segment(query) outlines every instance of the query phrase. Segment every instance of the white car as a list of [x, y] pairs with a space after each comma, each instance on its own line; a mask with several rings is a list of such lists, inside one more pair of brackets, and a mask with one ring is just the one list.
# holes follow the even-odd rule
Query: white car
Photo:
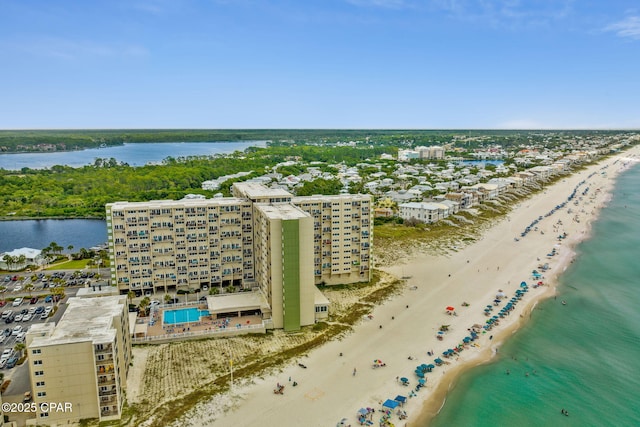
[[14, 287], [14, 292], [18, 292], [22, 290], [22, 286], [20, 285], [18, 285]]
[[17, 322], [19, 322], [23, 320], [23, 315], [21, 314], [17, 314], [14, 319]]
[[12, 331], [12, 335], [16, 336], [17, 335], [21, 332], [22, 332], [23, 328], [21, 325], [18, 325], [14, 327]]
[[52, 306], [46, 306], [44, 310], [44, 314], [48, 315], [50, 314], [52, 310]]
[[28, 313], [24, 315], [22, 319], [22, 322], [27, 322], [31, 320], [33, 316], [33, 315]]
[[10, 310], [9, 310], [2, 312], [2, 319], [6, 319], [12, 315], [14, 313]]
[[13, 354], [13, 350], [10, 348], [6, 348], [8, 349], [5, 349], [0, 357], [0, 360], [5, 360], [5, 361], [10, 358]]
[[24, 298], [20, 297], [18, 298], [17, 298], [13, 301], [12, 306], [17, 307], [21, 305], [23, 301], [23, 299]]
[[34, 306], [30, 308], [29, 307], [28, 314], [33, 315], [34, 315], [37, 309], [38, 308]]
[[0, 334], [0, 343], [3, 343], [5, 341], [6, 337], [4, 334]]
[[26, 334], [27, 333], [23, 331], [18, 334], [17, 334], [16, 338], [16, 342], [20, 343], [25, 341]]

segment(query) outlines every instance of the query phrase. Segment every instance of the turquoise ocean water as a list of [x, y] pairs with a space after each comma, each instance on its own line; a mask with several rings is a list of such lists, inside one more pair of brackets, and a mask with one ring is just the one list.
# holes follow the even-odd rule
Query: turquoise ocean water
[[[636, 165], [618, 178], [612, 201], [602, 211], [593, 228], [592, 237], [578, 246], [578, 257], [561, 278], [557, 298], [541, 302], [533, 312], [531, 320], [500, 348], [499, 357], [492, 362], [469, 371], [462, 376], [448, 396], [442, 411], [429, 425], [434, 427], [454, 426], [640, 426], [640, 165]], [[561, 415], [561, 409], [568, 410], [569, 416]]]

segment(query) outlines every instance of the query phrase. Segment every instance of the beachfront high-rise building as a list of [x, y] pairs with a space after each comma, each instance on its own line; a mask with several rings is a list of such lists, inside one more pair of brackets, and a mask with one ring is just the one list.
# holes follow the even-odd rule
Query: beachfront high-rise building
[[[274, 327], [285, 327], [292, 308], [291, 299], [287, 300], [287, 292], [292, 296], [294, 283], [299, 290], [300, 325], [309, 324], [308, 310], [313, 314], [313, 284], [344, 284], [369, 281], [372, 273], [372, 232], [371, 195], [353, 195], [294, 197], [286, 190], [269, 188], [257, 183], [234, 183], [232, 190], [233, 197], [206, 199], [191, 199], [142, 202], [114, 202], [106, 206], [112, 284], [124, 295], [131, 291], [138, 295], [158, 292], [201, 291], [207, 287], [260, 289], [272, 311]], [[295, 263], [298, 270], [298, 280], [291, 281], [291, 267]], [[287, 273], [287, 277], [280, 277], [278, 268]], [[298, 251], [291, 249], [295, 239]]]
[[313, 217], [314, 223], [314, 271], [315, 283], [330, 285], [369, 281], [372, 273], [371, 264], [372, 243], [373, 237], [371, 199], [369, 195], [355, 194], [357, 195], [345, 194], [332, 196], [315, 196], [296, 197], [291, 201], [301, 209]]
[[[71, 298], [68, 302], [68, 307], [57, 324], [47, 323], [33, 325], [25, 338], [33, 399], [38, 409], [34, 419], [28, 420], [28, 425], [57, 425], [78, 422], [83, 419], [96, 418], [103, 421], [120, 419], [122, 413], [127, 375], [131, 358], [131, 345], [126, 296], [107, 296], [99, 298]], [[67, 411], [58, 406], [47, 411], [47, 405], [40, 405], [52, 402], [68, 404]]]

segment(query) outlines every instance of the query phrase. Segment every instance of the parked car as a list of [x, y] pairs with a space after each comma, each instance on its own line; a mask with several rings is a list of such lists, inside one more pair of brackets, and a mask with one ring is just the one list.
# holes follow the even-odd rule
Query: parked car
[[7, 361], [9, 359], [0, 359], [0, 369], [4, 368], [6, 367]]
[[5, 319], [11, 316], [12, 314], [13, 316], [13, 312], [11, 310], [7, 310], [2, 313], [2, 319]]
[[49, 295], [45, 298], [44, 302], [45, 300], [45, 303], [49, 303], [53, 301], [53, 297], [50, 295]]
[[6, 338], [7, 337], [11, 335], [11, 330], [10, 328], [6, 328], [3, 332], [3, 334]]
[[16, 336], [16, 342], [23, 342], [25, 341], [26, 333], [25, 331], [21, 332]]
[[28, 314], [32, 315], [36, 313], [37, 307], [30, 307], [28, 311]]
[[34, 314], [42, 314], [45, 310], [44, 306], [38, 306], [36, 309]]
[[39, 298], [38, 297], [34, 297], [30, 299], [30, 304], [36, 304], [38, 302]]
[[27, 322], [31, 320], [32, 320], [33, 316], [33, 315], [28, 313], [24, 315], [22, 319], [22, 322]]
[[15, 367], [18, 361], [19, 360], [17, 356], [14, 356], [8, 360], [7, 361], [6, 368], [10, 368], [8, 369]]
[[40, 317], [41, 320], [46, 320], [48, 318], [49, 314], [47, 313], [42, 313]]
[[22, 297], [18, 297], [13, 301], [12, 306], [17, 307], [21, 305], [23, 301], [23, 299]]
[[0, 359], [4, 359], [5, 360], [9, 358], [13, 355], [13, 349], [9, 348], [6, 348], [0, 356]]
[[5, 319], [5, 323], [8, 324], [13, 323], [14, 321], [14, 315], [11, 315]]
[[23, 327], [20, 325], [16, 325], [12, 330], [12, 335], [18, 335], [21, 331], [22, 333]]
[[0, 343], [3, 343], [5, 341], [6, 337], [4, 334], [0, 334]]
[[24, 393], [23, 402], [30, 402], [32, 399], [32, 395], [30, 391], [28, 391]]
[[16, 315], [14, 320], [17, 322], [23, 321], [22, 320], [24, 316], [23, 314], [18, 314]]
[[22, 290], [22, 286], [20, 285], [18, 285], [14, 287], [14, 292], [18, 292]]

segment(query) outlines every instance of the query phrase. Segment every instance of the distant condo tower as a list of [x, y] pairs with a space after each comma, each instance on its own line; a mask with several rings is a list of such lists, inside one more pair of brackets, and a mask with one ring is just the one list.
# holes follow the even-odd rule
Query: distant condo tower
[[295, 330], [315, 322], [319, 311], [314, 295], [320, 294], [314, 285], [329, 285], [365, 282], [371, 280], [373, 224], [370, 195], [351, 195], [294, 197], [283, 189], [270, 189], [259, 183], [234, 183], [232, 190], [233, 197], [206, 199], [190, 199], [141, 202], [118, 202], [107, 204], [106, 209], [112, 284], [124, 295], [132, 291], [139, 295], [145, 293], [187, 291], [191, 292], [217, 288], [222, 293], [229, 288], [259, 291], [267, 305], [262, 311], [263, 317], [275, 328]]

